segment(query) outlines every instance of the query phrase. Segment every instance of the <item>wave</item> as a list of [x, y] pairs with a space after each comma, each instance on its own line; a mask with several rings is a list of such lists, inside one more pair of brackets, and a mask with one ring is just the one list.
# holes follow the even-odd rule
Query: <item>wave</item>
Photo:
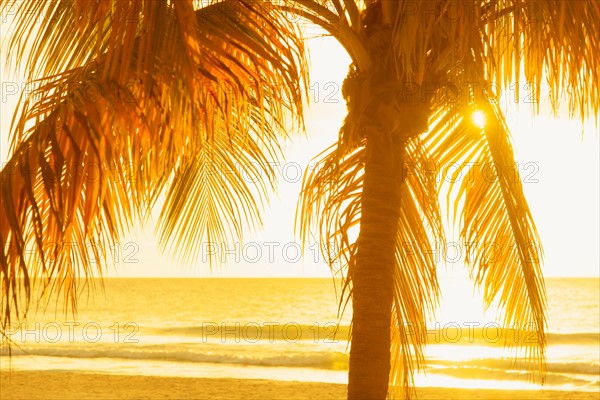
[[[465, 379], [490, 380], [501, 381], [524, 381], [531, 382], [535, 376], [530, 375], [526, 372], [522, 371], [488, 369], [477, 367], [462, 367], [458, 368], [433, 368], [428, 371], [431, 373], [440, 374]], [[551, 386], [557, 386], [572, 385], [580, 387], [595, 387], [600, 388], [597, 376], [575, 375], [548, 372], [545, 377], [545, 384]]]
[[[231, 324], [205, 323], [199, 326], [169, 327], [170, 328], [155, 327], [145, 328], [144, 332], [162, 335], [178, 335], [196, 337], [207, 340], [220, 340], [225, 341], [235, 339], [248, 342], [271, 340], [284, 340], [288, 341], [311, 340], [327, 343], [333, 343], [339, 341], [347, 341], [350, 335], [350, 326], [342, 325], [338, 326], [333, 323], [307, 325], [291, 323], [282, 324], [267, 322], [261, 324], [252, 322]], [[423, 330], [408, 329], [409, 339], [418, 334], [426, 336], [427, 344], [463, 344], [470, 343], [502, 346], [509, 345], [531, 345], [536, 343], [538, 339], [534, 331], [530, 331], [502, 328], [494, 324], [485, 327], [461, 326], [457, 324], [448, 324], [440, 328]], [[600, 345], [600, 333], [593, 333], [547, 333], [546, 337], [549, 345]]]
[[[509, 358], [482, 358], [480, 359], [475, 359], [455, 361], [444, 359], [429, 359], [428, 362], [432, 367], [440, 368], [467, 369], [474, 368], [484, 370], [511, 371], [517, 374], [525, 373], [523, 361], [519, 362]], [[591, 375], [596, 377], [596, 380], [600, 375], [600, 364], [597, 362], [547, 362], [547, 372], [550, 373], [562, 374]]]
[[[343, 370], [348, 368], [348, 353], [341, 351], [311, 350], [309, 346], [289, 346], [251, 345], [241, 344], [237, 345], [186, 343], [168, 344], [136, 345], [117, 343], [96, 343], [92, 346], [71, 343], [67, 345], [41, 345], [31, 346], [25, 350], [12, 348], [12, 356], [30, 355], [75, 358], [109, 358], [201, 363], [230, 364], [282, 367], [300, 367], [335, 370]], [[473, 375], [476, 370], [488, 374], [511, 374], [521, 380], [526, 373], [524, 361], [510, 358], [481, 358], [456, 361], [443, 358], [427, 357], [426, 364], [432, 372]], [[593, 379], [597, 381], [600, 376], [600, 364], [596, 361], [585, 361], [569, 362], [552, 361], [547, 363], [548, 374], [561, 374], [586, 376], [586, 380]], [[0, 356], [8, 355], [8, 348], [0, 348]]]
[[[102, 345], [98, 343], [92, 347], [64, 346], [37, 346], [24, 350], [12, 349], [12, 356], [42, 356], [93, 359], [102, 358], [159, 361], [245, 365], [254, 366], [291, 367], [299, 367], [336, 370], [346, 370], [348, 366], [348, 355], [340, 352], [294, 351], [271, 353], [252, 351], [245, 351], [239, 348], [221, 351], [217, 347], [211, 346], [205, 351], [194, 345], [180, 346], [150, 345], [138, 346]], [[8, 355], [6, 348], [0, 349], [0, 355], [4, 356]], [[173, 350], [172, 347], [180, 347]]]
[[[482, 344], [488, 346], [529, 346], [536, 345], [539, 340], [535, 331], [527, 330], [520, 330], [508, 328], [500, 328], [499, 325], [490, 324], [488, 327], [460, 327], [453, 325], [439, 329], [427, 330], [425, 334], [428, 344], [457, 344], [462, 345], [471, 343], [476, 344]], [[587, 346], [592, 345], [596, 347], [600, 345], [600, 333], [595, 332], [593, 333], [546, 333], [546, 339], [549, 346], [560, 345], [583, 345]]]
[[334, 343], [348, 340], [350, 328], [349, 326], [338, 326], [334, 323], [316, 324], [311, 325], [292, 323], [281, 324], [273, 322], [256, 323], [255, 322], [230, 324], [205, 323], [199, 326], [192, 326], [161, 328], [145, 328], [144, 333], [164, 335], [188, 336], [199, 338], [204, 341], [218, 341], [225, 342], [240, 341], [248, 343], [282, 340], [287, 342], [310, 341], [325, 343]]
[[600, 343], [600, 333], [594, 332], [596, 333], [570, 333], [566, 334], [552, 333], [548, 333], [547, 337], [549, 344], [553, 345], [564, 344], [575, 344], [580, 345], [596, 344]]
[[[167, 344], [131, 344], [99, 342], [92, 346], [76, 343], [61, 345], [45, 345], [37, 344], [26, 349], [26, 353], [18, 348], [12, 348], [12, 357], [27, 356], [25, 355], [81, 359], [100, 359], [133, 360], [153, 363], [170, 362], [284, 368], [306, 368], [335, 371], [347, 371], [349, 363], [348, 353], [337, 351], [320, 351], [310, 350], [311, 344], [303, 345], [299, 343], [291, 346], [286, 344], [280, 346], [253, 344], [243, 344], [235, 345], [207, 343], [201, 344], [196, 342]], [[426, 357], [426, 374], [436, 374], [470, 380], [486, 380], [531, 382], [533, 376], [526, 371], [523, 364], [516, 364], [514, 360], [509, 358], [492, 358], [466, 359], [458, 361]], [[571, 385], [586, 390], [596, 390], [600, 388], [600, 364], [596, 362], [562, 362], [554, 361], [547, 364], [546, 384], [553, 386]], [[0, 356], [7, 355], [7, 348], [0, 348]]]

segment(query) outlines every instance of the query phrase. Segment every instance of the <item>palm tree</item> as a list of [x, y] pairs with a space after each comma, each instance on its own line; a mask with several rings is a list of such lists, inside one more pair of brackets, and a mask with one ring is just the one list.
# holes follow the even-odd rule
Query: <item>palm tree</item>
[[[431, 245], [445, 240], [437, 198], [442, 190], [453, 200], [463, 242], [474, 244], [471, 259], [465, 260], [475, 283], [483, 288], [486, 304], [498, 303], [505, 326], [535, 333], [535, 344], [521, 343], [529, 367], [543, 374], [545, 366], [545, 292], [538, 255], [530, 251], [540, 241], [519, 180], [513, 179], [514, 156], [504, 115], [496, 99], [512, 83], [521, 88], [521, 74], [533, 87], [532, 95], [539, 99], [542, 80], [547, 83], [553, 107], [567, 97], [570, 113], [584, 119], [600, 110], [600, 73], [594, 69], [600, 55], [600, 8], [593, 1], [565, 0], [414, 1], [350, 0], [226, 1], [199, 9], [190, 1], [106, 2], [23, 3], [17, 10], [17, 30], [25, 39], [12, 39], [9, 47], [17, 61], [26, 61], [30, 79], [41, 77], [34, 102], [24, 104], [15, 124], [11, 162], [2, 171], [0, 227], [3, 325], [23, 315], [19, 293], [30, 299], [30, 277], [43, 277], [42, 287], [63, 292], [74, 305], [78, 276], [90, 276], [94, 267], [84, 245], [61, 251], [44, 243], [100, 243], [91, 250], [99, 255], [135, 215], [141, 216], [164, 189], [168, 195], [160, 220], [161, 240], [187, 257], [195, 257], [200, 242], [239, 238], [242, 223], [258, 224], [270, 179], [251, 185], [233, 174], [216, 174], [211, 168], [238, 164], [272, 175], [268, 158], [278, 157], [283, 117], [287, 112], [302, 124], [301, 96], [306, 76], [301, 39], [290, 13], [317, 24], [338, 39], [352, 58], [351, 68], [342, 88], [349, 109], [337, 141], [317, 158], [333, 168], [318, 169], [306, 176], [298, 211], [298, 227], [304, 240], [316, 226], [323, 244], [335, 243], [332, 267], [342, 260], [345, 292], [352, 298], [353, 320], [348, 393], [349, 399], [382, 399], [396, 390], [410, 396], [414, 370], [423, 367], [427, 313], [435, 308], [439, 291]], [[490, 167], [494, 177], [475, 171], [457, 185], [440, 186], [431, 167], [467, 162]], [[101, 166], [99, 177], [92, 180], [68, 170], [88, 162]], [[485, 127], [472, 123], [470, 117], [477, 111], [486, 116]], [[27, 245], [34, 248], [40, 263], [27, 259]], [[499, 252], [493, 259], [485, 252], [491, 242]]]
[[[600, 75], [594, 68], [600, 56], [600, 47], [597, 43], [600, 7], [587, 1], [393, 1], [364, 1], [299, 2], [292, 8], [328, 31], [342, 43], [354, 61], [342, 88], [349, 110], [337, 142], [318, 158], [325, 164], [335, 167], [315, 171], [305, 179], [299, 215], [301, 232], [306, 239], [311, 226], [319, 226], [322, 243], [335, 243], [337, 261], [342, 260], [353, 306], [348, 399], [381, 399], [398, 391], [410, 397], [414, 370], [423, 366], [423, 347], [426, 337], [426, 314], [435, 307], [439, 292], [432, 251], [436, 243], [445, 243], [437, 198], [441, 191], [454, 200], [454, 219], [459, 219], [462, 241], [474, 245], [473, 258], [464, 260], [475, 283], [483, 288], [486, 305], [497, 304], [503, 313], [503, 325], [535, 334], [535, 344], [522, 343], [528, 368], [545, 373], [545, 291], [540, 266], [539, 238], [519, 180], [509, 173], [515, 164], [508, 128], [497, 98], [513, 82], [518, 89], [522, 73], [534, 89], [529, 94], [539, 99], [542, 79], [549, 84], [551, 105], [558, 107], [565, 91], [572, 93], [568, 99], [571, 113], [582, 118], [599, 114]], [[457, 184], [443, 185], [436, 183], [436, 169], [447, 175], [451, 162], [493, 167], [493, 179], [479, 169]], [[484, 115], [487, 122], [484, 127], [472, 122], [472, 115]], [[358, 238], [353, 241], [347, 232], [359, 226]], [[488, 245], [493, 243], [498, 253], [490, 256]]]

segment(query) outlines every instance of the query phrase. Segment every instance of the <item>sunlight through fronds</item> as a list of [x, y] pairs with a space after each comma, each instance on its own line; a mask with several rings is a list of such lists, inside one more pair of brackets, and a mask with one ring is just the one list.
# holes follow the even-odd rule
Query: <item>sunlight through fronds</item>
[[486, 119], [485, 115], [482, 111], [478, 110], [477, 110], [472, 113], [471, 117], [472, 121], [478, 128], [482, 129], [485, 127], [486, 123]]

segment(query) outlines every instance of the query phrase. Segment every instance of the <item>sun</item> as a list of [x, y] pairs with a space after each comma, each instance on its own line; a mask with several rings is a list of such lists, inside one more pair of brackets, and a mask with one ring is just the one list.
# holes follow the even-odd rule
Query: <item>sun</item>
[[475, 125], [481, 129], [485, 127], [486, 120], [485, 115], [482, 111], [478, 110], [477, 110], [473, 112], [472, 116], [472, 120]]

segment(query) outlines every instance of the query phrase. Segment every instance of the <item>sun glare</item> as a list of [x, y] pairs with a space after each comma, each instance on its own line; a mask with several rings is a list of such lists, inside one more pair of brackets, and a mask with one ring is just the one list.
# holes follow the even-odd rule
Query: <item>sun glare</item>
[[481, 129], [485, 127], [486, 120], [485, 116], [483, 112], [479, 110], [477, 110], [473, 112], [472, 116], [472, 120], [475, 125]]

